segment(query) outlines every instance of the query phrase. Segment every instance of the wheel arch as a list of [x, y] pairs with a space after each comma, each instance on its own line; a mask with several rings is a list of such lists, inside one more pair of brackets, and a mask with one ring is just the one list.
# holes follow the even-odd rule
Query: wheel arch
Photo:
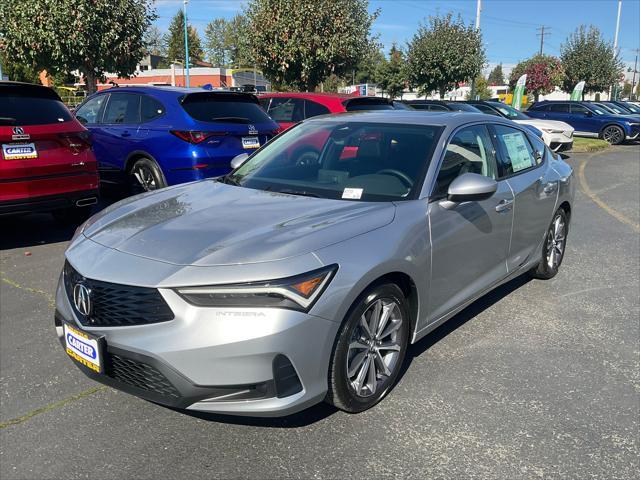
[[153, 161], [157, 165], [161, 175], [162, 175], [165, 185], [169, 185], [167, 182], [162, 165], [158, 161], [154, 156], [149, 153], [145, 151], [139, 150], [131, 151], [125, 162], [125, 174], [130, 175], [132, 168], [136, 161], [144, 158]]
[[598, 134], [598, 138], [602, 139], [603, 137], [603, 133], [605, 129], [611, 126], [615, 126], [619, 128], [623, 131], [623, 135], [626, 137], [627, 133], [625, 127], [622, 125], [614, 121], [609, 121], [611, 122], [606, 123], [600, 130]]

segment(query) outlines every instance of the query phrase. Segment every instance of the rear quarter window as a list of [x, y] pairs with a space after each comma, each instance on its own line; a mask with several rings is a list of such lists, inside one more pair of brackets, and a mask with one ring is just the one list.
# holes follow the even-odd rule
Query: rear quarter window
[[252, 96], [220, 93], [199, 92], [186, 95], [181, 101], [181, 105], [187, 114], [196, 120], [204, 122], [219, 123], [243, 123], [247, 124], [271, 122], [271, 119]]
[[22, 93], [18, 91], [14, 92], [0, 90], [0, 125], [15, 125], [22, 126], [46, 124], [60, 123], [69, 121], [73, 119], [72, 114], [60, 100], [53, 98], [42, 97], [35, 95], [31, 95], [27, 92]]

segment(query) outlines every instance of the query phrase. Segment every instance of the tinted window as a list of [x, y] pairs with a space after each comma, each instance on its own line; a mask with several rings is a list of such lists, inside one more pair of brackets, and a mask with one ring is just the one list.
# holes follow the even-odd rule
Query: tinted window
[[585, 107], [581, 105], [577, 104], [572, 104], [571, 107], [571, 113], [576, 114], [586, 114], [589, 110]]
[[305, 118], [308, 118], [325, 114], [329, 114], [330, 110], [325, 106], [313, 101], [305, 100]]
[[492, 108], [486, 105], [482, 104], [474, 104], [472, 105], [483, 113], [496, 116], [500, 116], [500, 114]]
[[345, 109], [348, 111], [375, 110], [392, 110], [394, 109], [393, 105], [386, 101], [374, 98], [368, 98], [364, 97], [348, 100], [345, 104]]
[[99, 114], [105, 99], [107, 98], [107, 95], [99, 95], [90, 99], [75, 112], [77, 118], [81, 123], [86, 124], [94, 124], [99, 122]]
[[495, 125], [500, 155], [500, 173], [502, 177], [508, 176], [523, 171], [536, 165], [536, 162], [532, 146], [527, 139], [525, 134], [519, 130], [501, 125]]
[[17, 91], [19, 89], [4, 89], [0, 91], [0, 125], [17, 125], [22, 126], [57, 123], [69, 121], [73, 119], [72, 115], [62, 102], [51, 95], [43, 96], [39, 96], [34, 90], [34, 95], [30, 95], [28, 91], [23, 92]]
[[158, 100], [147, 95], [141, 95], [141, 122], [145, 122], [150, 121], [163, 115], [165, 111], [164, 107]]
[[431, 104], [429, 105], [428, 106], [430, 111], [448, 111], [448, 108], [442, 105], [436, 104]]
[[410, 104], [410, 107], [417, 110], [429, 110], [429, 105], [423, 104]]
[[[433, 148], [441, 132], [441, 127], [352, 122], [316, 121], [300, 124], [272, 141], [256, 153], [236, 171], [232, 179], [249, 188], [327, 198], [369, 201], [387, 201], [407, 199], [420, 190], [424, 174], [430, 162]], [[309, 155], [309, 146], [314, 148], [314, 156]]]
[[534, 149], [534, 156], [535, 160], [538, 165], [542, 163], [546, 150], [547, 150], [546, 145], [542, 139], [534, 135], [531, 135], [528, 137]]
[[275, 97], [272, 98], [268, 113], [277, 123], [288, 122], [296, 123], [304, 119], [304, 100], [296, 98]]
[[270, 118], [260, 106], [253, 96], [248, 95], [206, 92], [199, 92], [186, 95], [181, 102], [182, 108], [193, 118], [198, 121], [216, 123], [233, 123], [254, 124], [270, 122]]
[[480, 125], [463, 128], [455, 134], [447, 146], [441, 167], [436, 180], [433, 196], [446, 196], [451, 182], [464, 173], [475, 173], [496, 179], [496, 166], [492, 143], [489, 135], [485, 127]]
[[547, 107], [547, 111], [554, 112], [564, 113], [568, 113], [569, 111], [569, 105], [567, 104], [552, 104]]
[[451, 102], [447, 104], [450, 108], [456, 111], [464, 111], [469, 112], [478, 113], [481, 111], [474, 106], [460, 102]]
[[491, 102], [491, 106], [495, 109], [499, 111], [504, 116], [512, 120], [516, 119], [525, 120], [531, 118], [518, 110], [508, 105], [501, 103], [495, 102]]
[[266, 111], [268, 110], [270, 101], [272, 99], [268, 98], [259, 98], [259, 102], [262, 108]]
[[104, 115], [101, 123], [108, 124], [132, 124], [139, 123], [140, 99], [139, 95], [124, 93], [111, 93], [107, 102]]
[[630, 112], [635, 113], [640, 113], [640, 107], [630, 103], [625, 103], [624, 105]]

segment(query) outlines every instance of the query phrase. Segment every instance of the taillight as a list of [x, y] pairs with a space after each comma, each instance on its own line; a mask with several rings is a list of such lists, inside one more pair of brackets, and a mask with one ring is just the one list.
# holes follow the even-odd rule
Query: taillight
[[196, 131], [183, 131], [171, 130], [170, 133], [176, 136], [182, 140], [186, 141], [193, 144], [199, 144], [203, 142], [209, 138], [213, 136], [224, 136], [226, 132], [218, 132]]
[[92, 145], [92, 140], [90, 131], [80, 131], [82, 132], [63, 133], [59, 134], [59, 138], [63, 140], [65, 146], [78, 153], [84, 150], [90, 149]]

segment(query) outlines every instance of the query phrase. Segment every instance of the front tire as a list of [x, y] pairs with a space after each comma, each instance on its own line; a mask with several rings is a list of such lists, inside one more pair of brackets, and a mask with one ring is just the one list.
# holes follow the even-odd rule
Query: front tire
[[569, 223], [567, 215], [564, 209], [559, 209], [556, 212], [546, 234], [542, 251], [542, 257], [540, 263], [529, 272], [534, 278], [541, 279], [551, 279], [557, 274], [562, 263], [565, 251]]
[[410, 318], [406, 298], [396, 284], [383, 284], [368, 289], [355, 303], [342, 326], [335, 343], [329, 369], [327, 402], [342, 410], [351, 413], [357, 413], [369, 409], [381, 400], [388, 393], [395, 383], [402, 367], [407, 348], [410, 328]]
[[624, 130], [620, 127], [616, 125], [609, 125], [604, 128], [601, 135], [603, 139], [612, 145], [618, 145], [624, 142], [625, 138], [625, 134]]

